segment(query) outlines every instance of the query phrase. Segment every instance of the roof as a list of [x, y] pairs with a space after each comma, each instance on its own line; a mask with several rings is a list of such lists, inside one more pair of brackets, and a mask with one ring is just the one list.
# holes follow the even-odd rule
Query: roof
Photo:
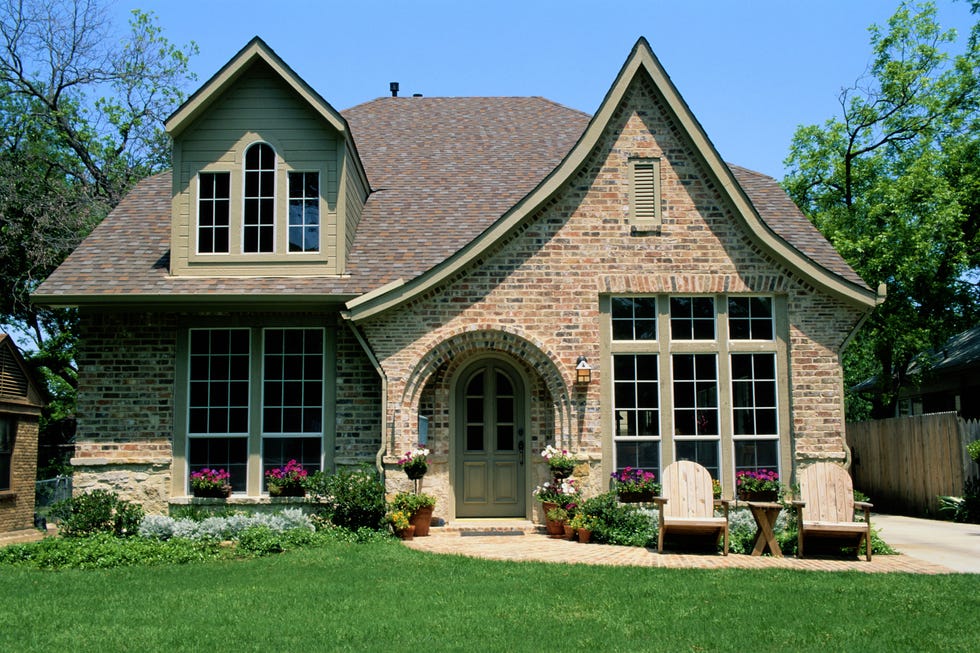
[[[539, 97], [487, 97], [381, 98], [340, 112], [357, 146], [357, 151], [372, 187], [349, 254], [345, 275], [316, 277], [176, 277], [169, 274], [171, 191], [170, 172], [143, 179], [35, 293], [36, 300], [53, 304], [145, 303], [177, 304], [204, 293], [215, 301], [235, 302], [247, 297], [250, 303], [295, 302], [305, 297], [310, 303], [344, 302], [396, 282], [421, 278], [489, 233], [565, 165], [573, 153], [587, 145], [588, 135], [605, 127], [602, 112], [611, 99], [609, 94], [595, 117]], [[727, 166], [718, 159], [715, 164], [736, 202], [743, 202], [756, 230], [775, 234], [799, 267], [812, 266], [816, 274], [835, 278], [845, 287], [873, 296], [867, 286], [799, 210], [773, 178], [735, 166]], [[234, 61], [250, 56], [271, 56], [252, 42]], [[659, 68], [659, 63], [642, 60], [640, 65]], [[685, 104], [677, 111], [690, 116]], [[170, 121], [186, 113], [181, 108]]]
[[24, 361], [19, 349], [11, 338], [5, 332], [0, 332], [0, 409], [5, 411], [16, 410], [25, 410], [29, 413], [36, 414], [38, 409], [44, 405], [47, 395], [47, 389], [37, 383], [31, 371]]
[[913, 361], [910, 372], [918, 371], [923, 357], [930, 362], [928, 369], [929, 374], [949, 373], [975, 367], [980, 367], [980, 325], [979, 325], [951, 337], [940, 347], [930, 351]]

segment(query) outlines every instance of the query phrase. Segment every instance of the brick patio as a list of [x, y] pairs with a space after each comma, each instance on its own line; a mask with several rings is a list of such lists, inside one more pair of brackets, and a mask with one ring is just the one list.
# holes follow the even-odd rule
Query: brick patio
[[794, 557], [776, 558], [769, 556], [688, 554], [668, 552], [659, 555], [654, 549], [598, 544], [586, 544], [560, 539], [551, 539], [531, 524], [526, 525], [481, 527], [453, 526], [430, 529], [430, 535], [404, 542], [405, 546], [420, 551], [497, 560], [550, 562], [554, 563], [672, 568], [725, 569], [791, 569], [813, 571], [858, 571], [872, 573], [904, 573], [935, 574], [954, 573], [951, 569], [904, 555], [876, 555], [871, 562], [855, 559], [798, 559]]

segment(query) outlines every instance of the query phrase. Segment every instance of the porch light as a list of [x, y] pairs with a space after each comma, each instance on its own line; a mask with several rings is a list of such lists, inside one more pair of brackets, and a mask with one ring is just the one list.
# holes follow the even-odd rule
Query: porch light
[[589, 364], [585, 356], [579, 356], [576, 365], [576, 382], [579, 384], [589, 384], [591, 381], [591, 376], [592, 368]]

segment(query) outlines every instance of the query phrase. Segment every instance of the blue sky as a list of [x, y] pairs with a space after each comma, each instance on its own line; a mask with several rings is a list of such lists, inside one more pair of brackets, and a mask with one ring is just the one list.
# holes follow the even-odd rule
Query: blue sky
[[[797, 125], [819, 123], [839, 113], [838, 94], [864, 72], [870, 55], [868, 25], [885, 24], [898, 5], [898, 0], [741, 0], [539, 1], [487, 0], [483, 1], [277, 0], [116, 0], [110, 14], [121, 30], [131, 8], [153, 11], [168, 38], [179, 45], [194, 40], [201, 50], [191, 63], [202, 84], [255, 35], [261, 36], [293, 69], [339, 110], [388, 94], [388, 82], [400, 81], [402, 95], [450, 96], [539, 95], [591, 114], [595, 111], [638, 37], [645, 37], [725, 160], [780, 178], [791, 138]], [[965, 35], [975, 20], [964, 1], [940, 1], [940, 23]]]

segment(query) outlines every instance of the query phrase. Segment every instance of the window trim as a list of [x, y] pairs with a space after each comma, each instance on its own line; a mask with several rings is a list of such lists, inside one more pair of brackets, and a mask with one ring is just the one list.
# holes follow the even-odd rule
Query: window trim
[[[199, 170], [196, 175], [195, 223], [193, 227], [194, 239], [194, 250], [196, 255], [204, 257], [225, 256], [230, 255], [234, 228], [232, 219], [232, 172], [222, 170]], [[201, 242], [201, 231], [203, 227], [201, 223], [202, 187], [201, 179], [202, 175], [210, 175], [215, 177], [223, 175], [228, 177], [228, 196], [220, 199], [228, 202], [227, 213], [228, 224], [224, 227], [228, 230], [227, 248], [223, 251], [202, 252], [200, 248]], [[212, 205], [212, 223], [214, 219], [213, 207], [218, 198], [208, 198]], [[212, 232], [212, 245], [214, 241], [213, 234], [216, 228], [214, 224], [209, 227]]]
[[[321, 253], [323, 246], [323, 240], [324, 226], [322, 216], [322, 181], [320, 171], [313, 169], [308, 170], [302, 169], [290, 170], [285, 171], [286, 187], [285, 240], [285, 254], [295, 256], [315, 256]], [[316, 198], [317, 204], [317, 236], [316, 249], [310, 250], [292, 250], [290, 246], [290, 237], [291, 231], [294, 227], [291, 222], [290, 209], [290, 204], [294, 199], [303, 201], [305, 208], [305, 203], [313, 199], [305, 196], [305, 179], [303, 185], [304, 189], [303, 196], [298, 198], [293, 198], [290, 180], [291, 175], [308, 175], [313, 173], [317, 178], [317, 194]], [[305, 222], [297, 226], [301, 231], [306, 229]]]
[[[715, 353], [718, 373], [719, 459], [721, 481], [726, 497], [734, 494], [734, 451], [735, 447], [731, 365], [731, 355], [737, 353], [775, 353], [778, 434], [771, 438], [778, 441], [779, 474], [787, 480], [791, 469], [792, 437], [793, 426], [790, 417], [789, 332], [788, 299], [785, 295], [773, 293], [657, 293], [658, 341], [637, 341], [613, 340], [612, 335], [611, 305], [614, 297], [647, 297], [653, 294], [619, 292], [599, 295], [601, 360], [611, 368], [614, 354], [659, 354], [659, 372], [660, 394], [660, 472], [676, 458], [674, 422], [672, 355], [686, 353]], [[715, 340], [671, 340], [670, 335], [670, 297], [710, 296], [715, 300]], [[728, 317], [728, 297], [768, 297], [772, 299], [774, 330], [772, 340], [733, 340], [729, 338]], [[614, 374], [601, 375], [601, 408], [604, 434], [602, 447], [605, 473], [614, 472], [616, 467], [616, 442], [620, 439], [615, 432], [615, 413]], [[753, 435], [750, 439], [766, 439]]]
[[[336, 364], [337, 358], [336, 327], [328, 325], [326, 316], [300, 318], [269, 316], [252, 318], [241, 316], [188, 319], [179, 324], [176, 351], [175, 411], [177, 416], [173, 444], [174, 452], [172, 466], [171, 497], [190, 496], [189, 475], [189, 440], [198, 438], [219, 437], [245, 437], [248, 443], [246, 491], [233, 496], [265, 497], [262, 469], [264, 435], [262, 431], [264, 344], [264, 332], [268, 329], [321, 329], [323, 333], [323, 409], [321, 437], [321, 469], [332, 472], [335, 467], [334, 446], [336, 435]], [[213, 436], [189, 433], [189, 377], [190, 331], [202, 329], [248, 329], [250, 334], [249, 432], [243, 436], [221, 434]]]

